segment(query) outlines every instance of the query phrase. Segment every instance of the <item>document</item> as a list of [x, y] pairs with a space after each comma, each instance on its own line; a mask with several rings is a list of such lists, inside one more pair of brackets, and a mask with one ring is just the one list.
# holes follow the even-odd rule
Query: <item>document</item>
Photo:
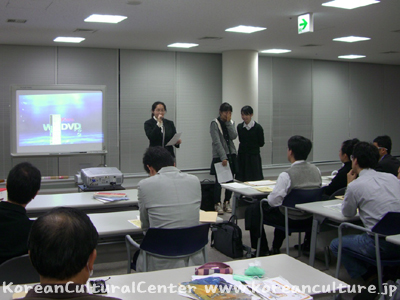
[[222, 184], [223, 187], [227, 186], [232, 188], [239, 189], [245, 188], [249, 188], [249, 186], [245, 184], [241, 183], [234, 182], [232, 183], [228, 183]]
[[226, 166], [222, 166], [222, 162], [219, 163], [216, 163], [214, 164], [218, 181], [219, 183], [223, 183], [234, 180], [233, 179], [233, 177], [229, 164], [229, 162], [228, 161]]
[[342, 204], [340, 203], [338, 204], [328, 205], [324, 205], [323, 207], [336, 211], [341, 213], [342, 212], [342, 208], [341, 210]]
[[176, 133], [166, 145], [167, 146], [171, 146], [175, 145], [180, 138], [182, 133], [181, 131], [180, 133]]
[[216, 223], [217, 218], [217, 214], [219, 214], [215, 211], [206, 211], [200, 210], [199, 217], [199, 221], [203, 223]]
[[258, 191], [262, 192], [269, 193], [273, 191], [274, 185], [272, 186], [266, 186], [252, 187]]
[[257, 181], [253, 181], [245, 182], [247, 184], [254, 186], [261, 186], [272, 185], [276, 184], [276, 181], [268, 180], [261, 180]]

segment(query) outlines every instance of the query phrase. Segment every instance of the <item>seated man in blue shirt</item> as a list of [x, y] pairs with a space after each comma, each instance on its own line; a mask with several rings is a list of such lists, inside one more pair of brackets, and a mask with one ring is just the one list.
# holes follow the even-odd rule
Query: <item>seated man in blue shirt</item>
[[41, 174], [39, 170], [28, 162], [24, 162], [17, 165], [11, 169], [8, 175], [6, 184], [8, 201], [0, 201], [0, 264], [9, 259], [28, 253], [27, 243], [30, 230], [33, 222], [27, 216], [25, 207], [37, 194], [40, 188], [41, 182]]
[[[291, 164], [290, 168], [280, 174], [277, 180], [274, 188], [267, 198], [268, 202], [268, 207], [263, 208], [264, 211], [263, 218], [279, 226], [285, 226], [284, 210], [281, 206], [286, 195], [293, 189], [307, 189], [320, 188], [322, 182], [319, 169], [315, 166], [305, 161], [312, 149], [312, 142], [308, 139], [302, 136], [292, 136], [288, 141], [288, 145], [287, 156], [288, 160]], [[275, 228], [272, 249], [269, 251], [264, 229], [261, 234], [261, 242], [260, 255], [276, 254], [280, 253], [280, 248], [285, 238], [285, 232]], [[310, 230], [306, 235], [305, 240], [305, 244], [310, 238], [312, 220], [312, 216], [296, 210], [289, 213], [289, 226], [295, 226], [309, 224]], [[250, 233], [252, 248], [256, 248], [260, 224], [259, 223], [260, 218], [255, 217], [256, 213], [251, 218]], [[258, 204], [249, 207], [250, 210], [257, 210], [261, 206]], [[246, 229], [248, 229], [249, 216], [249, 212], [246, 212]]]
[[[378, 149], [372, 144], [365, 142], [359, 142], [354, 148], [352, 158], [352, 169], [348, 174], [348, 185], [342, 205], [342, 212], [344, 216], [349, 217], [355, 216], [358, 208], [361, 220], [366, 228], [370, 229], [388, 212], [400, 212], [400, 184], [398, 179], [390, 174], [375, 171], [374, 169], [378, 163], [379, 156]], [[375, 247], [374, 238], [365, 233], [356, 235], [347, 235], [342, 238], [343, 244], [343, 249], [348, 249], [370, 257], [375, 259]], [[362, 277], [366, 280], [370, 278], [372, 272], [376, 272], [376, 267], [369, 266], [366, 262], [358, 260], [343, 253], [342, 258], [342, 262], [349, 274], [353, 278]], [[383, 259], [400, 258], [400, 247], [381, 239], [380, 241], [381, 257]], [[331, 243], [330, 247], [334, 255], [337, 256], [338, 250], [338, 239], [334, 239]]]
[[392, 142], [390, 137], [386, 135], [382, 136], [379, 136], [374, 139], [373, 144], [378, 148], [379, 154], [379, 161], [377, 166], [375, 169], [380, 172], [390, 173], [397, 177], [400, 165], [400, 161], [391, 155]]

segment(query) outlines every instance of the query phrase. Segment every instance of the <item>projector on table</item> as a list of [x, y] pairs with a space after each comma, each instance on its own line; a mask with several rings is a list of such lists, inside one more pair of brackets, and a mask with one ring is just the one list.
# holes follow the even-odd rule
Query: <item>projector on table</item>
[[93, 168], [89, 168], [81, 169], [81, 179], [83, 183], [83, 187], [82, 190], [104, 190], [125, 189], [121, 186], [123, 182], [123, 174], [117, 168], [113, 167], [95, 167]]

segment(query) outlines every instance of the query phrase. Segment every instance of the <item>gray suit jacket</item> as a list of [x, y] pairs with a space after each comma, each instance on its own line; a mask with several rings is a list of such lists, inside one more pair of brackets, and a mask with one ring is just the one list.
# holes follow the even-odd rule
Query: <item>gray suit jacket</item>
[[[140, 217], [144, 234], [148, 228], [179, 228], [195, 226], [199, 224], [199, 214], [201, 198], [201, 188], [199, 179], [196, 176], [181, 172], [175, 167], [164, 167], [155, 175], [139, 181], [138, 194]], [[184, 267], [184, 260], [169, 260], [150, 257], [148, 263], [148, 270], [157, 270]], [[189, 261], [189, 265], [198, 265], [204, 263], [201, 252], [193, 255]], [[141, 271], [143, 257], [140, 252], [137, 263], [137, 271]]]

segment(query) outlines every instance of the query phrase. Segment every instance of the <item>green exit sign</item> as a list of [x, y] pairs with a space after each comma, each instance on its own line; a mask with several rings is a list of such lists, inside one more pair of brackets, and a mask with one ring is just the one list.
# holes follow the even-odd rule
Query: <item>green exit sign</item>
[[311, 13], [306, 13], [308, 14], [304, 14], [298, 17], [298, 34], [306, 33], [309, 32], [313, 32], [313, 14]]

